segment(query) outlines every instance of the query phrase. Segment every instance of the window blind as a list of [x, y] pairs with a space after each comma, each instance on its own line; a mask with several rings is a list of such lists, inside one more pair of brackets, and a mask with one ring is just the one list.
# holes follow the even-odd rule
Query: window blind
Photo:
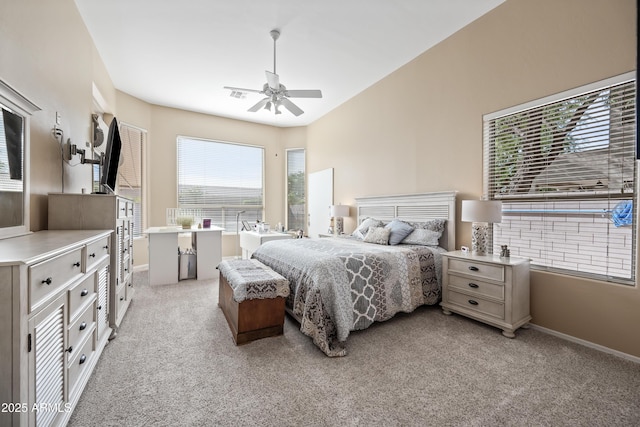
[[511, 253], [531, 257], [534, 265], [564, 272], [616, 281], [634, 280], [635, 274], [635, 202], [636, 170], [635, 75], [625, 75], [486, 116], [484, 120], [484, 182], [486, 198], [503, 201], [503, 222], [494, 226], [494, 250], [504, 243], [512, 247]]
[[305, 149], [291, 149], [287, 151], [287, 223], [286, 225], [289, 230], [305, 230]]
[[264, 208], [263, 193], [264, 148], [260, 147], [186, 137], [177, 137], [178, 179], [178, 207], [188, 209], [199, 209], [204, 218], [210, 218], [213, 224], [222, 227], [227, 231], [236, 231], [236, 220], [246, 220], [250, 222], [262, 221]]

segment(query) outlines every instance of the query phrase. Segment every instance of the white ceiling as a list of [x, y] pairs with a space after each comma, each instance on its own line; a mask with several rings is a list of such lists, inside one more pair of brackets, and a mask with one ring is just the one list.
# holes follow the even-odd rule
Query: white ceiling
[[[150, 103], [282, 127], [307, 125], [362, 91], [506, 0], [254, 0], [74, 0], [117, 89]], [[252, 92], [244, 99], [234, 99], [222, 86], [233, 86], [260, 90], [266, 81], [265, 70], [273, 71], [273, 42], [269, 33], [276, 28], [282, 33], [277, 43], [277, 73], [287, 89], [322, 89], [323, 99], [291, 99], [306, 112], [298, 117], [284, 109], [280, 116], [266, 110], [251, 113], [246, 111], [264, 96]]]

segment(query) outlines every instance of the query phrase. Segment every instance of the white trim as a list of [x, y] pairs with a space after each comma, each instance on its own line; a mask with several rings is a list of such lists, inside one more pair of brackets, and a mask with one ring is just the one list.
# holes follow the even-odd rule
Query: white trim
[[484, 115], [482, 120], [487, 121], [511, 114], [517, 113], [531, 108], [538, 107], [554, 102], [578, 96], [585, 93], [605, 88], [610, 86], [627, 82], [636, 79], [636, 71], [632, 71], [623, 74], [585, 85], [545, 97], [534, 100], [515, 106]]
[[632, 355], [597, 344], [584, 340], [553, 330], [530, 323], [530, 327], [544, 333], [555, 336], [562, 339], [582, 345], [586, 347], [590, 348], [609, 354], [628, 360], [635, 363], [640, 364], [640, 357]]
[[148, 264], [144, 264], [135, 266], [134, 265], [133, 272], [148, 271]]

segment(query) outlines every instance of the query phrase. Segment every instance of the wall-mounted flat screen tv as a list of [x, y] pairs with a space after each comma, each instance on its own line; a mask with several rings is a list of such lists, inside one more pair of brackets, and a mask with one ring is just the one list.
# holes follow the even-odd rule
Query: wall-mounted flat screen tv
[[102, 170], [101, 182], [101, 192], [114, 193], [116, 184], [119, 163], [122, 144], [119, 131], [117, 120], [114, 116], [111, 122], [106, 143], [104, 162]]

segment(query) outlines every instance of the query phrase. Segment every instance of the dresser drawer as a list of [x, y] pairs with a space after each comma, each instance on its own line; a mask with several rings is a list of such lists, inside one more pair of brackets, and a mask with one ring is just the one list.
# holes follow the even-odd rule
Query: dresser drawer
[[127, 218], [130, 210], [132, 210], [133, 209], [129, 207], [130, 204], [131, 203], [124, 199], [118, 199], [118, 211], [117, 216], [119, 219], [123, 218]]
[[109, 245], [110, 237], [106, 237], [88, 245], [86, 249], [85, 268], [85, 272], [90, 270], [98, 263], [103, 259], [109, 256]]
[[467, 293], [480, 296], [480, 297], [484, 296], [504, 301], [504, 292], [505, 288], [503, 284], [497, 284], [486, 282], [472, 278], [459, 276], [451, 274], [448, 277], [448, 287], [455, 288], [462, 290]]
[[55, 295], [56, 291], [67, 285], [72, 281], [83, 275], [81, 268], [82, 258], [82, 248], [77, 249], [42, 262], [29, 267], [29, 300], [30, 312], [45, 303]]
[[504, 304], [496, 302], [489, 301], [472, 296], [449, 290], [448, 295], [448, 302], [457, 305], [466, 309], [474, 311], [495, 317], [498, 319], [504, 319]]
[[92, 334], [95, 329], [96, 325], [95, 319], [96, 315], [96, 303], [94, 300], [94, 303], [86, 307], [85, 309], [69, 327], [68, 330], [68, 348], [73, 348], [69, 355], [70, 360], [76, 353], [80, 346], [88, 336]]
[[90, 302], [95, 300], [97, 296], [95, 274], [88, 275], [88, 276], [68, 291], [69, 295], [69, 319], [73, 320], [83, 306]]
[[82, 344], [82, 348], [74, 349], [71, 356], [71, 360], [68, 366], [69, 394], [73, 396], [79, 380], [85, 372], [94, 354], [94, 333]]
[[488, 264], [466, 260], [453, 258], [449, 258], [448, 263], [448, 268], [449, 272], [457, 272], [481, 278], [503, 282], [505, 277], [504, 266], [495, 264]]

